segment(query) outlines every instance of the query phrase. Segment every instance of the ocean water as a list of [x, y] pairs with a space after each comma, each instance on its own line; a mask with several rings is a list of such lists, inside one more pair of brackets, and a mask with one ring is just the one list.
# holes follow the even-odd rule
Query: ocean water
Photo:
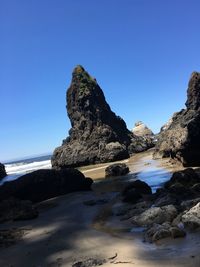
[[51, 164], [51, 156], [53, 155], [45, 155], [47, 156], [42, 156], [31, 158], [30, 158], [4, 163], [6, 170], [7, 174], [8, 174], [4, 179], [0, 181], [0, 185], [2, 185], [4, 182], [14, 180], [23, 175], [30, 172], [40, 169], [49, 169], [52, 167]]

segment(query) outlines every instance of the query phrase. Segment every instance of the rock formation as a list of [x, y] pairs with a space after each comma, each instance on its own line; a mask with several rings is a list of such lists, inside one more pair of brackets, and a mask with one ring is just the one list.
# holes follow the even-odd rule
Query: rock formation
[[4, 178], [6, 176], [7, 176], [6, 172], [5, 167], [1, 162], [0, 164], [0, 180]]
[[135, 127], [132, 130], [133, 133], [137, 136], [143, 136], [141, 137], [150, 136], [154, 136], [153, 132], [152, 132], [143, 122], [139, 121], [135, 123]]
[[200, 166], [200, 73], [194, 72], [191, 76], [188, 87], [187, 94], [186, 108], [177, 113], [175, 113], [172, 119], [171, 123], [167, 129], [160, 133], [155, 152], [154, 156], [155, 158], [162, 157], [170, 157], [173, 159], [179, 160], [184, 166]]
[[174, 113], [172, 117], [161, 127], [160, 132], [162, 132], [166, 130], [168, 130], [171, 125], [173, 121], [173, 119], [176, 115], [178, 113]]
[[52, 164], [53, 168], [61, 168], [85, 165], [103, 162], [108, 162], [128, 158], [131, 153], [148, 149], [149, 144], [146, 143], [144, 139], [133, 135], [127, 128], [125, 122], [111, 110], [105, 99], [104, 95], [96, 80], [89, 75], [82, 66], [78, 66], [73, 70], [71, 84], [67, 92], [67, 111], [72, 127], [69, 132], [69, 136], [63, 142], [62, 146], [55, 149], [52, 159]]
[[154, 134], [143, 122], [139, 121], [135, 123], [135, 127], [132, 129], [132, 133], [136, 136], [140, 138], [143, 138], [144, 142], [144, 143], [148, 144], [148, 147], [152, 147], [155, 146], [156, 142], [156, 135], [154, 135]]
[[85, 178], [85, 176], [79, 171], [75, 169], [53, 170], [55, 169], [42, 169], [24, 175], [16, 180], [4, 183], [0, 188], [0, 201], [13, 197], [17, 199], [24, 200], [29, 200], [33, 202], [38, 202], [61, 195], [63, 195], [71, 192], [78, 191], [90, 190], [91, 185], [93, 181], [89, 178]]
[[184, 238], [188, 231], [200, 229], [200, 168], [196, 169], [189, 168], [174, 173], [173, 174], [169, 181], [166, 182], [162, 188], [157, 188], [156, 193], [152, 193], [151, 188], [144, 181], [137, 180], [127, 185], [121, 193], [121, 197], [120, 200], [116, 201], [112, 208], [112, 214], [115, 216], [120, 216], [120, 221], [128, 220], [136, 227], [144, 227], [144, 240], [150, 242], [156, 242], [156, 241], [167, 237], [176, 238]]

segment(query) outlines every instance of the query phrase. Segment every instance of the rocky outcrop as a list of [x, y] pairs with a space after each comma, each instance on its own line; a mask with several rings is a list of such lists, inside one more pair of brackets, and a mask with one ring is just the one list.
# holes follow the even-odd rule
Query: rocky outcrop
[[[112, 191], [119, 192], [112, 206], [110, 211], [113, 216], [117, 216], [120, 222], [127, 221], [133, 224], [132, 232], [136, 232], [140, 231], [142, 226], [144, 236], [144, 240], [150, 242], [156, 242], [161, 239], [166, 238], [181, 238], [185, 237], [188, 231], [188, 227], [193, 230], [200, 229], [200, 169], [196, 169], [188, 168], [181, 171], [174, 172], [171, 177], [162, 187], [157, 189], [153, 194], [150, 186], [144, 182], [139, 180], [131, 181], [127, 182], [128, 179], [124, 179], [121, 176], [121, 184]], [[109, 183], [113, 182], [115, 185], [117, 181], [117, 177], [110, 179], [105, 179], [98, 184], [107, 182], [103, 191], [109, 187]]]
[[185, 231], [177, 226], [170, 227], [172, 226], [168, 223], [158, 224], [154, 223], [152, 227], [151, 225], [145, 233], [145, 241], [151, 242], [155, 242], [161, 239], [169, 237], [176, 238], [178, 238], [185, 237], [186, 233]]
[[129, 168], [126, 164], [122, 163], [117, 163], [119, 164], [115, 163], [117, 164], [113, 164], [109, 166], [105, 169], [105, 176], [106, 178], [116, 176], [127, 175], [125, 174], [129, 173]]
[[142, 138], [143, 138], [145, 144], [148, 144], [148, 147], [154, 147], [156, 143], [156, 135], [154, 135], [154, 134], [143, 122], [139, 121], [135, 123], [135, 127], [132, 129], [132, 133], [136, 136]]
[[82, 66], [78, 66], [73, 70], [71, 84], [67, 92], [67, 111], [72, 127], [69, 132], [69, 136], [63, 141], [63, 145], [55, 149], [52, 159], [52, 164], [53, 168], [62, 168], [85, 165], [104, 162], [109, 162], [128, 158], [131, 153], [142, 151], [148, 149], [149, 145], [143, 138], [137, 137], [130, 132], [127, 128], [124, 120], [111, 111], [110, 107], [107, 103], [104, 95], [95, 78], [93, 78], [86, 72]]
[[7, 177], [6, 169], [5, 171], [5, 167], [1, 162], [0, 165], [0, 180], [4, 178], [6, 175]]
[[182, 215], [182, 220], [184, 224], [188, 227], [192, 229], [199, 228], [200, 226], [200, 202], [197, 204], [188, 211], [184, 213], [183, 217]]
[[173, 186], [177, 184], [180, 184], [185, 187], [185, 191], [187, 189], [192, 189], [192, 185], [193, 186], [196, 184], [200, 183], [200, 178], [198, 174], [195, 170], [191, 168], [187, 168], [186, 170], [174, 172], [172, 176], [169, 181], [166, 182], [164, 186], [165, 186], [165, 188], [169, 189]]
[[197, 199], [200, 197], [200, 178], [198, 172], [198, 171], [191, 169], [193, 168], [189, 168], [182, 171], [178, 171], [174, 173], [173, 174], [169, 181], [168, 181], [164, 184], [164, 188], [161, 188], [156, 191], [154, 205], [158, 206], [169, 205], [167, 204], [181, 205], [183, 208], [183, 204], [188, 206], [189, 207], [191, 206], [195, 203], [188, 200]]
[[169, 237], [172, 238], [183, 238], [187, 233], [189, 227], [192, 230], [200, 229], [200, 182], [200, 169], [195, 169], [189, 168], [184, 170], [173, 173], [171, 179], [165, 183], [163, 187], [157, 189], [156, 193], [152, 193], [150, 187], [144, 181], [137, 180], [127, 185], [121, 193], [120, 201], [116, 202], [115, 203], [112, 208], [112, 214], [115, 216], [120, 216], [120, 221], [129, 220], [133, 225], [132, 232], [138, 231], [138, 227], [143, 227], [144, 240], [150, 242], [156, 242], [161, 239]]
[[154, 136], [153, 132], [152, 132], [143, 122], [139, 121], [135, 123], [135, 127], [132, 130], [133, 133], [137, 136], [143, 136], [141, 137], [150, 136]]
[[157, 207], [152, 207], [148, 209], [139, 215], [133, 217], [132, 219], [132, 223], [139, 226], [149, 226], [153, 224], [153, 223], [160, 224], [164, 223], [165, 222], [172, 222], [172, 221], [177, 215], [177, 209], [172, 205], [167, 205], [169, 206]]
[[6, 199], [12, 197], [22, 200], [29, 200], [33, 202], [38, 202], [61, 195], [76, 191], [89, 190], [93, 181], [89, 178], [85, 178], [85, 176], [79, 171], [75, 169], [54, 170], [46, 169], [38, 170], [27, 174], [22, 176], [16, 180], [4, 183], [0, 188], [0, 199], [1, 201]]
[[175, 113], [170, 124], [164, 131], [160, 133], [155, 152], [154, 156], [155, 158], [162, 157], [170, 157], [181, 162], [185, 166], [200, 166], [200, 73], [194, 72], [191, 76], [188, 87], [187, 94], [186, 108], [177, 113]]
[[174, 113], [172, 117], [161, 127], [160, 132], [162, 132], [169, 129], [173, 121], [173, 118], [177, 115], [177, 111], [176, 113]]

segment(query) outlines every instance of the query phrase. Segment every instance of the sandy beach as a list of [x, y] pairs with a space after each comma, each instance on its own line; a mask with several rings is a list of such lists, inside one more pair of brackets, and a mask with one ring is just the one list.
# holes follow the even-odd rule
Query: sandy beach
[[[37, 205], [40, 213], [37, 219], [27, 221], [9, 222], [0, 225], [0, 229], [8, 229], [15, 228], [23, 230], [23, 237], [13, 245], [5, 248], [0, 247], [0, 266], [5, 267], [52, 267], [71, 266], [76, 263], [79, 267], [78, 262], [88, 261], [91, 259], [101, 262], [104, 267], [116, 266], [137, 266], [142, 267], [159, 266], [166, 267], [171, 266], [200, 267], [200, 235], [196, 233], [187, 234], [186, 238], [174, 239], [164, 239], [155, 244], [143, 243], [142, 233], [135, 230], [129, 221], [120, 221], [119, 217], [114, 217], [111, 212], [113, 204], [118, 201], [118, 195], [115, 183], [111, 181], [108, 188], [108, 182], [102, 183], [100, 182], [104, 175], [104, 169], [108, 164], [98, 166], [91, 166], [83, 171], [85, 175], [97, 180], [93, 186], [93, 191], [72, 193], [42, 202]], [[175, 168], [166, 161], [152, 161], [152, 152], [146, 152], [132, 157], [126, 163], [130, 166], [131, 174], [122, 178], [134, 179], [153, 175], [154, 179], [162, 173], [163, 177]], [[95, 205], [87, 204], [91, 201], [101, 201]]]

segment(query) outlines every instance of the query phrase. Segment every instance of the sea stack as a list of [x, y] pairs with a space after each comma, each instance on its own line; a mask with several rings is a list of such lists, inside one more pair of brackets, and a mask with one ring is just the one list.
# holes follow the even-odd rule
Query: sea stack
[[153, 132], [141, 121], [139, 121], [135, 123], [135, 127], [132, 130], [133, 133], [137, 136], [143, 136], [141, 137], [150, 136], [154, 136]]
[[104, 93], [98, 84], [95, 78], [91, 77], [82, 66], [78, 65], [73, 71], [71, 84], [67, 91], [66, 99], [67, 101], [67, 111], [72, 127], [69, 132], [69, 136], [63, 142], [62, 146], [55, 149], [52, 158], [52, 166], [57, 169], [69, 167], [73, 167], [104, 162], [108, 162], [128, 158], [130, 154], [137, 151], [139, 145], [143, 150], [147, 149], [147, 146], [143, 139], [135, 137], [127, 128], [123, 119], [116, 115], [111, 109], [105, 99]]
[[6, 175], [7, 177], [6, 169], [5, 171], [5, 167], [1, 162], [0, 165], [0, 180], [4, 178]]
[[155, 158], [162, 157], [170, 157], [181, 162], [185, 166], [200, 166], [200, 73], [196, 72], [193, 72], [190, 79], [188, 86], [187, 95], [186, 108], [174, 114], [170, 123], [167, 128], [160, 133], [155, 152], [154, 156]]

